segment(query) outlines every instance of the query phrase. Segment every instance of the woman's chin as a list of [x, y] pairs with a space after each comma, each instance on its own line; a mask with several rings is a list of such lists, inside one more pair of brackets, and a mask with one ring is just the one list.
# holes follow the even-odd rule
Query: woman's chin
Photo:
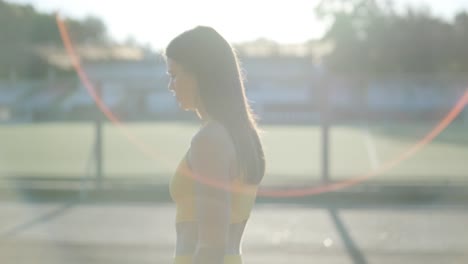
[[178, 104], [179, 108], [183, 110], [187, 109], [186, 108], [184, 104], [182, 104], [179, 100]]
[[181, 104], [179, 104], [180, 108], [185, 111], [194, 111], [193, 107], [188, 106]]

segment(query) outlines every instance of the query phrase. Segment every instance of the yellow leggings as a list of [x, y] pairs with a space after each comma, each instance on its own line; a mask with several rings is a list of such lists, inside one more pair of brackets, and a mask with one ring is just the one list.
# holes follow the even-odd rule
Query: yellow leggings
[[[226, 255], [224, 259], [224, 264], [242, 264], [242, 259], [241, 255]], [[175, 256], [174, 263], [172, 264], [192, 264], [192, 256]]]

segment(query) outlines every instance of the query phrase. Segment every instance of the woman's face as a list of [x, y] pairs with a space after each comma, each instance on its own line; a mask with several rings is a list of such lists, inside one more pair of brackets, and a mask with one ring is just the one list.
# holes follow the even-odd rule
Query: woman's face
[[167, 63], [167, 72], [170, 78], [168, 87], [171, 92], [176, 96], [178, 102], [181, 108], [185, 110], [197, 110], [197, 105], [198, 89], [196, 80], [194, 75], [184, 70], [181, 65], [172, 59], [168, 58]]

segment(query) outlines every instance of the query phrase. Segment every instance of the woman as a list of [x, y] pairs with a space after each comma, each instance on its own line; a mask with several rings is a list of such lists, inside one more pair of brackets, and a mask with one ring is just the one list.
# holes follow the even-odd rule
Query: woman
[[199, 26], [181, 34], [172, 40], [166, 49], [166, 60], [170, 79], [169, 88], [176, 97], [182, 109], [196, 112], [202, 124], [198, 132], [193, 136], [189, 149], [179, 165], [171, 182], [170, 191], [177, 208], [176, 221], [177, 239], [174, 264], [192, 263], [199, 264], [223, 263], [242, 264], [241, 249], [242, 236], [256, 198], [257, 188], [263, 178], [265, 170], [265, 163], [263, 151], [255, 118], [247, 101], [237, 59], [232, 47], [220, 34], [210, 27]]

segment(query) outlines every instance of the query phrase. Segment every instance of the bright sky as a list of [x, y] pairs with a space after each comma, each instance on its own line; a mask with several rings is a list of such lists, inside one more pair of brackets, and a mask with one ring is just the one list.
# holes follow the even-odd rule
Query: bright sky
[[[183, 31], [198, 25], [208, 25], [213, 27], [226, 37], [227, 41], [236, 42], [248, 41], [264, 37], [283, 43], [296, 43], [319, 37], [323, 34], [326, 28], [326, 24], [315, 19], [313, 15], [313, 8], [319, 0], [229, 0], [168, 0], [164, 1], [146, 0], [21, 0], [7, 0], [8, 2], [25, 3], [31, 3], [38, 11], [52, 12], [58, 9], [64, 15], [76, 18], [82, 18], [89, 14], [95, 15], [104, 21], [112, 37], [118, 40], [123, 40], [132, 35], [138, 42], [148, 43], [157, 49], [164, 47], [171, 39]], [[430, 6], [434, 14], [449, 18], [457, 11], [461, 9], [468, 10], [468, 0], [396, 0], [398, 4], [425, 5]]]

